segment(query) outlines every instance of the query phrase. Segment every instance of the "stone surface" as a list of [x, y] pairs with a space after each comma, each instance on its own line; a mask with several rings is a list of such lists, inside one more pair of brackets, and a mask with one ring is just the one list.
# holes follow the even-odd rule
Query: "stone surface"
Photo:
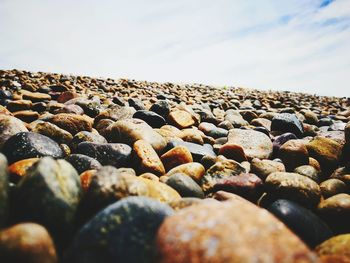
[[144, 140], [150, 143], [157, 152], [161, 152], [166, 146], [166, 142], [164, 138], [154, 130], [145, 122], [141, 120], [137, 119], [127, 119], [123, 120], [119, 120], [110, 126], [110, 131], [109, 138], [111, 142], [120, 142], [125, 143], [131, 146], [138, 140]]
[[204, 194], [201, 188], [200, 187], [192, 178], [185, 174], [179, 173], [175, 173], [168, 177], [167, 181], [166, 179], [166, 184], [173, 188], [183, 197], [191, 197], [204, 198]]
[[166, 217], [173, 214], [173, 210], [167, 205], [146, 197], [129, 197], [110, 205], [100, 212], [79, 231], [74, 240], [64, 261], [73, 263], [83, 262], [88, 263], [103, 262], [107, 263], [112, 262], [155, 262], [157, 254], [156, 253], [155, 239], [158, 228]]
[[320, 185], [321, 193], [324, 198], [326, 198], [342, 193], [346, 193], [348, 190], [348, 188], [344, 182], [338, 179], [330, 179], [323, 181]]
[[280, 147], [278, 155], [279, 157], [283, 162], [285, 166], [287, 171], [292, 171], [297, 167], [303, 165], [305, 165], [309, 163], [309, 154], [304, 142], [300, 140], [289, 140]]
[[63, 113], [59, 113], [47, 119], [46, 120], [69, 132], [73, 135], [81, 131], [91, 131], [92, 129], [92, 122], [88, 117], [75, 114]]
[[7, 157], [10, 164], [19, 160], [31, 158], [35, 157], [50, 156], [54, 158], [63, 158], [63, 152], [57, 143], [48, 137], [37, 133], [27, 132], [21, 132], [14, 135], [7, 140], [3, 147], [3, 152]]
[[275, 172], [285, 172], [285, 167], [283, 163], [271, 160], [261, 160], [257, 158], [253, 158], [251, 162], [251, 172], [255, 173], [258, 176], [263, 180], [265, 180], [268, 175]]
[[193, 162], [193, 160], [192, 156], [190, 152], [186, 147], [182, 146], [177, 146], [164, 153], [161, 157], [161, 160], [164, 165], [165, 169], [168, 171], [177, 166], [188, 163]]
[[317, 136], [313, 140], [309, 142], [306, 146], [311, 157], [315, 158], [321, 164], [322, 170], [327, 170], [325, 171], [331, 170], [331, 171], [335, 169], [339, 161], [341, 153], [341, 145], [333, 140]]
[[199, 161], [205, 156], [213, 156], [215, 157], [216, 155], [214, 151], [212, 146], [207, 144], [201, 145], [195, 143], [179, 141], [175, 140], [170, 140], [167, 145], [167, 149], [171, 149], [178, 146], [182, 146], [187, 148], [190, 152], [192, 156], [194, 161], [198, 162]]
[[[350, 234], [344, 234], [342, 235], [338, 235], [331, 238], [327, 240], [321, 244], [316, 248], [316, 251], [319, 256], [328, 255], [345, 256], [349, 261], [350, 259]], [[337, 261], [332, 261], [335, 262], [339, 262]]]
[[273, 147], [272, 143], [269, 137], [263, 133], [252, 130], [233, 129], [229, 131], [228, 138], [228, 143], [233, 144], [239, 145], [243, 148], [244, 152], [248, 159], [258, 158], [261, 159], [268, 159], [272, 155]]
[[246, 201], [238, 199], [219, 203], [213, 202], [200, 204], [181, 210], [174, 215], [167, 218], [160, 227], [157, 236], [157, 242], [160, 258], [159, 262], [278, 262], [303, 262], [316, 262], [316, 257], [292, 232], [265, 210], [261, 209]]
[[295, 201], [305, 206], [316, 206], [320, 201], [321, 196], [321, 192], [318, 184], [309, 178], [295, 173], [280, 172], [276, 172], [271, 174], [266, 178], [265, 185], [267, 192], [279, 198]]
[[82, 193], [79, 177], [75, 169], [67, 162], [63, 160], [55, 160], [50, 157], [44, 157], [30, 168], [27, 173], [18, 184], [18, 188], [16, 192], [15, 207], [17, 217], [22, 221], [27, 221], [36, 222], [43, 225], [49, 230], [56, 242], [61, 245], [65, 244], [74, 229], [74, 223], [78, 206]]
[[168, 171], [166, 175], [169, 176], [170, 176], [177, 173], [182, 173], [187, 175], [197, 182], [201, 182], [200, 181], [203, 176], [205, 172], [205, 169], [202, 164], [195, 162], [190, 162], [192, 163], [188, 163], [177, 166]]
[[134, 143], [133, 148], [137, 161], [136, 166], [139, 173], [142, 173], [149, 172], [159, 176], [165, 174], [165, 169], [163, 164], [159, 157], [153, 148], [151, 144], [144, 140], [139, 140]]
[[54, 244], [49, 234], [45, 228], [40, 225], [32, 223], [21, 223], [2, 230], [0, 233], [0, 257], [2, 263], [22, 262], [35, 263], [56, 263], [58, 261]]
[[272, 213], [284, 223], [295, 233], [308, 245], [313, 248], [332, 236], [333, 234], [327, 225], [319, 217], [309, 210], [305, 208], [294, 202], [287, 200], [283, 199], [279, 199], [271, 204], [267, 209]]
[[192, 126], [195, 125], [196, 122], [192, 115], [186, 111], [182, 110], [178, 110], [170, 112], [169, 117], [168, 115], [169, 122], [178, 128], [181, 129], [187, 128]]
[[247, 161], [247, 158], [244, 152], [244, 150], [240, 145], [231, 143], [226, 143], [220, 147], [218, 154], [221, 155], [225, 156], [226, 158], [234, 160], [238, 162]]
[[60, 128], [56, 125], [48, 122], [40, 121], [38, 121], [31, 124], [31, 131], [37, 133], [44, 135], [52, 139], [58, 143], [61, 144], [69, 144], [73, 138], [72, 134], [65, 130]]
[[27, 132], [28, 130], [24, 124], [18, 119], [12, 116], [1, 114], [0, 115], [0, 149], [2, 148], [7, 139], [16, 134], [22, 132]]
[[69, 162], [77, 171], [80, 174], [85, 171], [88, 170], [95, 170], [101, 168], [101, 163], [95, 159], [86, 155], [80, 154], [71, 154], [64, 159]]
[[9, 173], [10, 177], [10, 181], [16, 183], [26, 174], [28, 169], [35, 163], [40, 159], [38, 158], [28, 158], [30, 159], [26, 159], [18, 161], [10, 165], [8, 168]]
[[119, 143], [101, 143], [83, 142], [78, 145], [77, 149], [77, 153], [86, 155], [97, 160], [103, 165], [111, 165], [117, 167], [121, 167], [125, 166], [130, 165], [130, 160], [132, 151], [131, 147], [125, 144]]
[[303, 126], [302, 124], [295, 114], [285, 113], [280, 113], [273, 118], [271, 124], [271, 131], [289, 132], [294, 134], [298, 137], [302, 136], [304, 132]]

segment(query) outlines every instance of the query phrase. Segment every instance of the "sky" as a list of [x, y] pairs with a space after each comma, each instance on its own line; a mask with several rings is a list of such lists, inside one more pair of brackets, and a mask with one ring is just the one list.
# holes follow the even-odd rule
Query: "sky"
[[350, 97], [350, 0], [137, 0], [122, 1], [118, 0], [0, 0], [0, 69], [18, 69], [100, 77], [125, 78], [153, 81], [183, 83], [199, 83], [221, 86], [245, 87], [266, 90], [288, 90], [322, 95]]

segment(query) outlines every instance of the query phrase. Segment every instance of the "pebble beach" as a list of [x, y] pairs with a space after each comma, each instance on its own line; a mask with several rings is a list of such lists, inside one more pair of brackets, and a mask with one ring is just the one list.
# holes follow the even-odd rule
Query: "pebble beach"
[[126, 79], [99, 78], [51, 73], [10, 70], [0, 70], [0, 262], [46, 263], [149, 262], [161, 263], [236, 262], [350, 262], [350, 98], [330, 97], [284, 91], [267, 91], [236, 87], [216, 87], [200, 84], [161, 83]]

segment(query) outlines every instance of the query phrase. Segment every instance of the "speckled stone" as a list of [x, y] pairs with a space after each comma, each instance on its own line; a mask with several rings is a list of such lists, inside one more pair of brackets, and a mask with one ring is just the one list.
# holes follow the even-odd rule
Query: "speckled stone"
[[261, 159], [268, 159], [272, 154], [273, 150], [273, 146], [270, 138], [266, 135], [260, 132], [252, 130], [233, 129], [229, 131], [228, 138], [228, 143], [233, 144], [239, 145], [243, 148], [244, 152], [248, 159], [258, 158]]
[[208, 202], [189, 207], [179, 211], [174, 215], [167, 218], [161, 226], [157, 235], [157, 241], [160, 263], [170, 262], [174, 263], [179, 262], [283, 262], [316, 262], [316, 257], [293, 233], [267, 211], [241, 199], [232, 200], [218, 203]]

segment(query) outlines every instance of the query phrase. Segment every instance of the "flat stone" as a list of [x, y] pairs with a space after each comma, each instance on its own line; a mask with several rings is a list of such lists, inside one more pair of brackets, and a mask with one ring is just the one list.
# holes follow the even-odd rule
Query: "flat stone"
[[144, 120], [147, 124], [154, 128], [159, 128], [166, 124], [166, 122], [164, 118], [156, 113], [151, 111], [143, 110], [139, 110], [141, 111], [136, 111], [133, 116], [133, 118], [140, 119]]
[[178, 146], [171, 149], [165, 153], [161, 156], [161, 160], [164, 165], [166, 170], [168, 171], [177, 166], [187, 163], [193, 162], [193, 160], [192, 156], [190, 152], [186, 147], [182, 146]]
[[92, 121], [88, 117], [74, 114], [63, 113], [59, 113], [59, 114], [54, 115], [46, 120], [69, 132], [73, 135], [81, 131], [92, 131]]
[[144, 140], [139, 140], [134, 143], [133, 148], [137, 161], [137, 170], [141, 173], [149, 172], [159, 176], [165, 174], [165, 169], [162, 162], [150, 143]]
[[31, 130], [32, 132], [39, 133], [48, 137], [60, 144], [69, 144], [70, 142], [73, 138], [72, 134], [65, 130], [60, 128], [56, 125], [48, 122], [41, 121], [37, 121], [30, 124]]
[[192, 115], [186, 111], [182, 110], [178, 110], [170, 112], [169, 117], [168, 115], [169, 122], [178, 128], [181, 129], [187, 128], [192, 126], [195, 125], [196, 122]]
[[256, 131], [250, 130], [233, 129], [229, 131], [228, 138], [228, 143], [233, 144], [239, 145], [243, 148], [244, 152], [248, 159], [258, 158], [261, 159], [268, 159], [272, 154], [273, 150], [273, 146], [271, 141], [269, 137], [263, 133]]

